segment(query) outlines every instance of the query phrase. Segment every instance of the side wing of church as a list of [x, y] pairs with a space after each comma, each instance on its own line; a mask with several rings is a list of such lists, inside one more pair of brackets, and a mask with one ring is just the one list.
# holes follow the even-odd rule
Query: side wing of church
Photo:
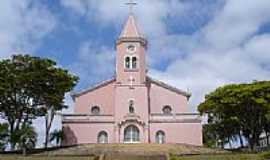
[[75, 103], [74, 114], [67, 114], [63, 115], [62, 125], [65, 136], [64, 145], [68, 145], [90, 143], [181, 143], [202, 146], [202, 129], [201, 120], [198, 114], [194, 113], [188, 113], [188, 100], [191, 94], [154, 79], [146, 75], [146, 71], [145, 54], [147, 46], [147, 41], [139, 32], [134, 16], [131, 14], [128, 18], [123, 30], [116, 43], [116, 48], [117, 52], [116, 59], [116, 75], [110, 79], [80, 92], [72, 94], [72, 97]]

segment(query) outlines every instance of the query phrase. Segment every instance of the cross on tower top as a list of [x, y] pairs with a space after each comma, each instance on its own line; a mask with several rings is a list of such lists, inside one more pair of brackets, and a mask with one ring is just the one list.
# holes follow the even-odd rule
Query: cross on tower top
[[129, 9], [130, 15], [133, 11], [133, 7], [138, 4], [132, 0], [128, 0], [130, 1], [126, 3], [125, 4], [129, 6]]

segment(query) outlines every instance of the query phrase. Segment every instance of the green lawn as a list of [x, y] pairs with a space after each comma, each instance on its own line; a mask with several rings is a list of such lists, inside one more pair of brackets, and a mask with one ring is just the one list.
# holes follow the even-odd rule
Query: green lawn
[[225, 154], [223, 155], [204, 155], [188, 156], [182, 156], [184, 157], [180, 156], [180, 157], [175, 156], [171, 156], [171, 159], [169, 160], [264, 160], [257, 154]]

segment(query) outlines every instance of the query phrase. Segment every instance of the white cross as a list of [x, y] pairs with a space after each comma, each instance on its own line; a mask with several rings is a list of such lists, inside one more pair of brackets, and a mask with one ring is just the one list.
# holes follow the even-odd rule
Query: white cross
[[131, 75], [129, 78], [130, 84], [130, 88], [134, 87], [133, 86], [133, 83], [135, 80]]
[[128, 0], [130, 1], [126, 3], [125, 4], [129, 6], [129, 12], [132, 13], [133, 11], [133, 6], [137, 5], [137, 3], [132, 0]]

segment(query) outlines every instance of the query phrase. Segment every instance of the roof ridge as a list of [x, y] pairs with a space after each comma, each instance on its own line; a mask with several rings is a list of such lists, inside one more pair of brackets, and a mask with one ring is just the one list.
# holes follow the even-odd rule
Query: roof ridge
[[96, 84], [90, 86], [89, 88], [81, 90], [81, 91], [76, 92], [72, 92], [71, 95], [71, 96], [73, 99], [74, 101], [74, 98], [86, 93], [94, 90], [101, 87], [106, 85], [116, 80], [116, 77], [114, 76], [109, 79], [104, 80]]
[[154, 83], [159, 85], [172, 91], [176, 92], [185, 96], [188, 98], [192, 97], [191, 96], [191, 93], [187, 91], [182, 90], [176, 87], [171, 85], [159, 80], [153, 78], [147, 75], [148, 80], [152, 81], [150, 82], [154, 82]]

